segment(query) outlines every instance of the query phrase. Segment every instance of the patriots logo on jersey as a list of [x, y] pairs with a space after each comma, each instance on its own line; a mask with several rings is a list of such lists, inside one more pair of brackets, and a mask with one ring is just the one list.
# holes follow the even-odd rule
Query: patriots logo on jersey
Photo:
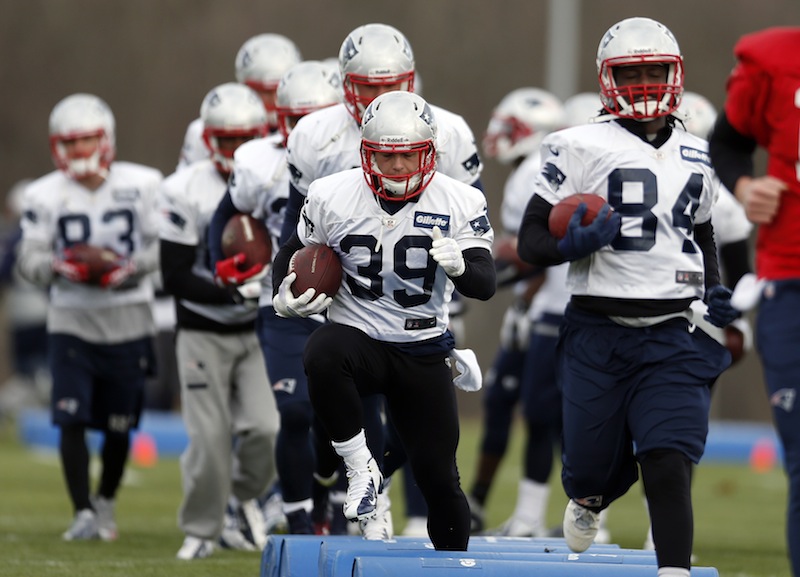
[[315, 225], [305, 213], [306, 212], [301, 212], [302, 215], [306, 232], [306, 237], [311, 237], [313, 234], [315, 229]]
[[462, 163], [462, 166], [472, 175], [476, 174], [479, 168], [481, 163], [479, 157], [477, 153], [475, 153]]
[[562, 171], [552, 163], [548, 162], [544, 166], [542, 170], [542, 174], [554, 190], [557, 190], [565, 181], [566, 177]]
[[295, 165], [288, 163], [288, 167], [290, 174], [291, 179], [294, 184], [297, 184], [301, 179], [303, 175], [302, 172], [297, 169]]
[[711, 167], [711, 163], [710, 156], [707, 152], [697, 149], [685, 146], [680, 146], [680, 152], [682, 159], [691, 162], [695, 162], [707, 165], [707, 166]]
[[491, 226], [487, 215], [483, 215], [471, 221], [470, 220], [470, 225], [476, 237], [477, 236], [482, 236], [489, 232]]
[[186, 220], [182, 216], [177, 213], [173, 211], [166, 211], [166, 216], [169, 221], [177, 227], [184, 231], [186, 224]]
[[414, 227], [433, 229], [436, 225], [442, 232], [450, 230], [450, 216], [438, 214], [421, 212], [415, 212], [414, 217]]

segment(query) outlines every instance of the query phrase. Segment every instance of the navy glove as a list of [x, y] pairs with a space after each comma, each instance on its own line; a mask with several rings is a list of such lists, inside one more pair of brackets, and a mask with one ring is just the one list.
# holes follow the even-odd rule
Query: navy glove
[[619, 232], [621, 224], [621, 218], [619, 214], [611, 211], [611, 207], [607, 205], [602, 207], [592, 223], [586, 226], [581, 226], [581, 221], [587, 209], [586, 203], [580, 203], [570, 219], [565, 236], [559, 241], [557, 247], [567, 261], [574, 261], [585, 257], [612, 242]]
[[707, 314], [703, 315], [705, 320], [718, 327], [723, 328], [741, 316], [741, 311], [734, 308], [731, 304], [732, 291], [723, 285], [716, 285], [707, 290], [706, 295], [704, 299], [708, 307]]

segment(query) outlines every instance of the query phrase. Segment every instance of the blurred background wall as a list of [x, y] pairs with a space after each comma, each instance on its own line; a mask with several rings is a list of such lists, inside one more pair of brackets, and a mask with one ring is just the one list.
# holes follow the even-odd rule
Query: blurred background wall
[[[334, 57], [347, 33], [362, 23], [385, 22], [402, 30], [411, 42], [427, 100], [464, 115], [479, 140], [494, 106], [509, 90], [526, 85], [552, 89], [565, 99], [565, 90], [596, 91], [595, 52], [601, 36], [613, 23], [630, 16], [647, 16], [663, 22], [677, 36], [686, 62], [686, 88], [705, 95], [719, 108], [723, 104], [725, 80], [733, 64], [732, 47], [740, 35], [766, 27], [800, 23], [800, 4], [795, 0], [677, 0], [666, 2], [619, 0], [404, 0], [399, 2], [347, 0], [0, 0], [0, 193], [6, 192], [20, 179], [38, 177], [52, 169], [47, 140], [47, 117], [59, 99], [74, 92], [93, 92], [107, 101], [116, 115], [119, 158], [159, 167], [166, 175], [174, 169], [187, 123], [198, 116], [201, 99], [212, 86], [234, 79], [234, 56], [245, 39], [261, 32], [278, 32], [293, 38], [307, 60]], [[714, 418], [769, 420], [769, 414], [756, 355], [752, 352], [743, 363], [724, 374], [717, 386], [713, 410]], [[470, 302], [467, 319], [468, 345], [475, 349], [484, 368], [491, 363], [502, 313], [510, 297], [502, 291], [489, 303]], [[496, 215], [507, 168], [488, 160], [482, 177], [492, 213]], [[462, 396], [462, 409], [467, 412], [478, 411], [479, 395]], [[0, 373], [7, 372], [7, 337], [0, 350]]]

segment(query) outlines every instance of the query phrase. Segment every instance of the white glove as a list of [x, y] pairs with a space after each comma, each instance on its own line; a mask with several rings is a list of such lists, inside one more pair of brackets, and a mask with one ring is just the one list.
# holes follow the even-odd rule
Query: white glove
[[501, 345], [505, 350], [512, 351], [526, 351], [530, 338], [531, 323], [528, 314], [528, 309], [525, 303], [521, 301], [514, 303], [508, 307], [504, 315], [500, 331], [500, 341]]
[[231, 288], [236, 292], [235, 301], [249, 309], [254, 309], [258, 308], [258, 303], [263, 287], [260, 280], [253, 280]]
[[754, 273], [747, 273], [741, 277], [734, 288], [733, 294], [731, 298], [731, 305], [738, 310], [743, 312], [748, 311], [755, 307], [758, 303], [766, 283], [766, 279], [758, 279]]
[[455, 365], [456, 371], [460, 374], [453, 379], [454, 385], [460, 389], [469, 392], [474, 392], [480, 390], [482, 386], [482, 373], [476, 355], [472, 349], [452, 349], [450, 355]]
[[304, 293], [295, 298], [292, 293], [291, 286], [296, 278], [296, 273], [291, 272], [282, 281], [277, 294], [273, 299], [273, 306], [277, 315], [284, 318], [299, 317], [305, 318], [312, 315], [321, 313], [329, 307], [333, 299], [324, 293], [315, 296], [316, 291], [312, 288], [307, 289]]
[[452, 238], [443, 236], [439, 227], [434, 225], [433, 232], [433, 242], [429, 253], [450, 278], [454, 278], [464, 274], [466, 267], [462, 252], [457, 242]]

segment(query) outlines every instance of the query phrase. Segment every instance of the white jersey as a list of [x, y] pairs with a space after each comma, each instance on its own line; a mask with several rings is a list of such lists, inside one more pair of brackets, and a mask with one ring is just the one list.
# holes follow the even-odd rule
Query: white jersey
[[[218, 204], [226, 190], [226, 182], [220, 175], [213, 161], [206, 159], [194, 163], [175, 172], [164, 180], [162, 188], [160, 234], [162, 240], [184, 245], [197, 247], [196, 258], [192, 271], [198, 276], [214, 283], [214, 274], [209, 267], [208, 245], [206, 241], [209, 224]], [[229, 305], [198, 303], [183, 299], [178, 299], [181, 305], [197, 314], [221, 324], [233, 325], [245, 323], [255, 319], [257, 312], [242, 305]]]
[[669, 299], [702, 298], [704, 291], [704, 269], [702, 252], [694, 239], [694, 224], [709, 222], [712, 208], [717, 199], [719, 184], [710, 163], [706, 141], [680, 130], [673, 130], [669, 139], [659, 148], [655, 148], [613, 121], [570, 128], [547, 135], [542, 144], [543, 167], [533, 183], [536, 193], [552, 204], [575, 193], [593, 193], [605, 197], [622, 218], [620, 234], [611, 244], [569, 265], [568, 286], [572, 294], [602, 297], [641, 299]]
[[488, 219], [486, 199], [480, 191], [442, 174], [436, 173], [425, 190], [415, 201], [407, 202], [394, 215], [384, 211], [375, 195], [364, 180], [361, 168], [338, 173], [312, 182], [296, 231], [303, 244], [324, 244], [333, 248], [340, 257], [344, 273], [342, 285], [328, 311], [330, 321], [355, 327], [377, 340], [398, 343], [413, 343], [441, 336], [447, 328], [449, 320], [448, 305], [455, 286], [429, 254], [434, 226], [438, 226], [444, 235], [455, 239], [462, 250], [478, 247], [491, 251], [494, 234]]
[[[275, 134], [264, 138], [251, 140], [238, 147], [234, 154], [234, 170], [228, 186], [233, 204], [238, 211], [248, 214], [265, 223], [272, 239], [272, 255], [276, 256], [288, 197], [289, 172], [286, 157], [286, 150], [282, 144], [282, 135]], [[267, 274], [264, 280], [259, 306], [271, 306], [272, 296], [271, 274]]]
[[210, 158], [211, 154], [203, 139], [203, 134], [204, 126], [201, 118], [196, 118], [187, 127], [176, 170], [180, 169], [198, 161]]
[[541, 156], [538, 151], [531, 154], [518, 166], [514, 169], [505, 182], [501, 207], [501, 221], [505, 231], [514, 235], [518, 233], [528, 203], [533, 194], [532, 181], [541, 170]]
[[[59, 171], [52, 172], [31, 183], [25, 193], [22, 224], [23, 236], [18, 262], [19, 270], [24, 277], [40, 285], [50, 285], [50, 306], [48, 314], [48, 329], [52, 332], [66, 332], [93, 342], [120, 342], [154, 333], [155, 329], [152, 317], [134, 318], [123, 326], [113, 326], [129, 312], [141, 308], [149, 310], [155, 292], [148, 274], [157, 269], [158, 214], [157, 209], [158, 189], [163, 177], [157, 169], [123, 161], [111, 163], [106, 180], [97, 190], [90, 190]], [[134, 287], [117, 290], [110, 290], [82, 283], [74, 283], [52, 273], [51, 262], [54, 255], [62, 259], [65, 247], [81, 243], [109, 248], [137, 265], [137, 276], [143, 277]], [[102, 314], [89, 327], [84, 319], [96, 311]]]
[[[518, 233], [527, 205], [533, 193], [533, 188], [530, 184], [541, 170], [541, 154], [537, 151], [528, 156], [509, 176], [504, 187], [504, 193], [501, 209], [501, 218], [505, 230], [514, 235]], [[569, 300], [569, 293], [566, 286], [568, 263], [555, 266], [550, 267], [544, 272], [545, 279], [532, 298], [528, 311], [528, 317], [533, 321], [540, 319], [542, 315], [546, 313], [562, 316]], [[522, 293], [527, 285], [527, 281], [522, 281], [516, 291]]]
[[[360, 151], [361, 139], [360, 128], [343, 104], [338, 104], [311, 113], [301, 118], [289, 136], [287, 145], [292, 184], [301, 194], [306, 195], [310, 184], [314, 180], [344, 170], [361, 167]], [[438, 107], [431, 105], [437, 126], [436, 148], [437, 152], [436, 171], [471, 185], [479, 179], [482, 168], [472, 131], [462, 117]]]

